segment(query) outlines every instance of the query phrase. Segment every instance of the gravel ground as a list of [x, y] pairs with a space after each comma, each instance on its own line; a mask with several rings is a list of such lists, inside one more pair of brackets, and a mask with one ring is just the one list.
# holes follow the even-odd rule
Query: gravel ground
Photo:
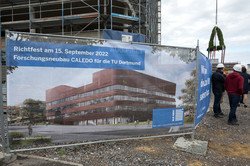
[[[249, 126], [250, 122], [250, 108], [238, 107], [237, 112], [237, 117], [240, 124], [239, 126], [233, 126], [227, 125], [227, 122], [229, 110], [227, 95], [224, 95], [224, 101], [222, 105], [222, 109], [225, 114], [225, 117], [217, 119], [213, 117], [213, 112], [209, 111], [196, 129], [195, 139], [206, 141], [208, 141], [208, 148], [206, 156], [197, 155], [177, 150], [172, 147], [178, 137], [170, 137], [154, 138], [137, 140], [102, 143], [64, 148], [51, 149], [32, 151], [22, 152], [23, 154], [40, 156], [57, 160], [60, 160], [72, 162], [88, 166], [93, 166], [120, 165], [118, 166], [141, 165], [145, 166], [186, 165], [195, 166], [202, 165], [215, 166], [213, 165], [238, 166], [245, 166], [250, 165], [250, 130]], [[250, 96], [248, 93], [248, 102], [250, 107]], [[185, 137], [189, 139], [190, 135]], [[214, 102], [212, 98], [211, 103]], [[11, 166], [15, 166], [10, 164], [9, 164]]]

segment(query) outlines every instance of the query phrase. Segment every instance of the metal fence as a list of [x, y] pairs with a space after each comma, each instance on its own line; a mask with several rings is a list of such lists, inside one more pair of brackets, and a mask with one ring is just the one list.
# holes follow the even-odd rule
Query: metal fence
[[[81, 145], [104, 142], [160, 137], [179, 135], [194, 134], [194, 122], [196, 109], [198, 53], [196, 48], [188, 48], [136, 43], [126, 43], [117, 41], [50, 35], [6, 31], [6, 51], [8, 71], [7, 78], [7, 104], [8, 110], [5, 116], [1, 110], [2, 151], [12, 152]], [[4, 117], [9, 120], [4, 121]]]

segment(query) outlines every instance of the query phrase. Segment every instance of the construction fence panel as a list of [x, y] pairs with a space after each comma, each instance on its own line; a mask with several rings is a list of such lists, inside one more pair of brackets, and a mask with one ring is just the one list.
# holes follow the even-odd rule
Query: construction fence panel
[[196, 86], [197, 50], [193, 48], [187, 48], [144, 44], [140, 43], [129, 43], [116, 41], [51, 35], [35, 34], [6, 31], [7, 64], [8, 68], [7, 82], [8, 129], [11, 152], [26, 149], [76, 145], [94, 142], [128, 139], [156, 136], [164, 136], [173, 134], [189, 134], [194, 129], [196, 102], [195, 90], [197, 90]]

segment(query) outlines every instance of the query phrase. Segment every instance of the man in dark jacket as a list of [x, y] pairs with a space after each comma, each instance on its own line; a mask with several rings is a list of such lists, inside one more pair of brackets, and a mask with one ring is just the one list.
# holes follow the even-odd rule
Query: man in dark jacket
[[213, 106], [214, 116], [217, 118], [221, 118], [224, 114], [222, 113], [220, 105], [222, 96], [224, 91], [225, 91], [224, 86], [224, 84], [226, 76], [223, 72], [224, 72], [224, 65], [220, 63], [220, 64], [217, 65], [217, 69], [212, 75], [212, 89], [214, 96], [214, 102]]
[[248, 80], [250, 80], [250, 76], [247, 72], [246, 67], [242, 65], [242, 72], [240, 74], [243, 78], [244, 79], [243, 90], [243, 95], [242, 95], [240, 103], [244, 104], [244, 107], [247, 108], [247, 95], [249, 90], [248, 89], [249, 83], [248, 85]]
[[243, 67], [239, 64], [235, 64], [233, 68], [234, 72], [230, 74], [226, 77], [225, 84], [225, 88], [228, 94], [230, 107], [230, 110], [228, 122], [229, 125], [239, 125], [236, 116], [236, 110], [238, 105], [240, 101], [240, 97], [243, 93], [243, 85], [244, 81], [243, 77], [239, 74], [241, 72], [242, 68]]

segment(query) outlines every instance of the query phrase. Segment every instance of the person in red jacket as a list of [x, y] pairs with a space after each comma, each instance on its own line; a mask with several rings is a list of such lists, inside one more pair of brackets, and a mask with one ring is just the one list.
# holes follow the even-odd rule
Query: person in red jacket
[[239, 125], [238, 121], [236, 117], [236, 110], [238, 105], [240, 101], [240, 98], [243, 93], [243, 86], [244, 80], [242, 76], [238, 73], [242, 71], [242, 66], [239, 64], [237, 64], [233, 66], [233, 68], [234, 72], [226, 76], [225, 82], [224, 84], [226, 92], [227, 90], [229, 100], [230, 108], [230, 110], [228, 122], [229, 125]]

